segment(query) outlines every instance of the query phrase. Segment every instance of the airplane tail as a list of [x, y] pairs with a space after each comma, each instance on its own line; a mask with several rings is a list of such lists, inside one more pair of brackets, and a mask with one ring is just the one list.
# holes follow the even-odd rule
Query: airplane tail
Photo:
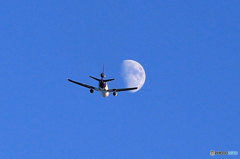
[[115, 79], [109, 79], [103, 80], [106, 76], [104, 73], [104, 63], [103, 66], [103, 70], [101, 74], [100, 75], [102, 78], [102, 80], [94, 77], [93, 76], [89, 76], [92, 78], [98, 81], [108, 82], [113, 80]]
[[104, 73], [104, 63], [103, 66], [103, 70], [101, 74], [99, 75], [103, 78], [107, 77], [106, 76]]
[[[96, 78], [92, 76], [88, 76], [98, 81], [101, 81], [101, 79]], [[103, 80], [103, 82], [108, 82], [113, 80], [115, 79], [105, 79], [107, 80]]]
[[100, 81], [102, 80], [91, 76], [88, 76], [98, 81]]
[[104, 82], [108, 82], [113, 80], [115, 79], [106, 79], [108, 80], [103, 80]]

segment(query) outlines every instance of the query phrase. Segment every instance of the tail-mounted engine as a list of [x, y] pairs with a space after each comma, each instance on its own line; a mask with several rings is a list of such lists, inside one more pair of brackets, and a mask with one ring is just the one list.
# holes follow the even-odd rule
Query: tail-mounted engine
[[102, 73], [99, 75], [103, 78], [105, 78], [106, 77], [104, 73]]

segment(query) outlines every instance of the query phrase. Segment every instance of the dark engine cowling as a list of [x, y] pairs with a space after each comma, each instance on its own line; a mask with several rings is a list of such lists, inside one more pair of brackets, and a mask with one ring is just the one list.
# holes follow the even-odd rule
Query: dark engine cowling
[[117, 96], [117, 92], [113, 92], [113, 95], [116, 96]]
[[99, 75], [103, 78], [105, 78], [107, 76], [103, 73], [102, 73]]
[[95, 91], [92, 89], [90, 89], [90, 93], [93, 93]]

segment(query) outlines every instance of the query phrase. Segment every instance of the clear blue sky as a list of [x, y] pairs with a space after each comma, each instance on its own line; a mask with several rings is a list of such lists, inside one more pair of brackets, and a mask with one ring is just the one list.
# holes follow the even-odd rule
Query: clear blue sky
[[[101, 1], [93, 0], [86, 1], [78, 0], [44, 1], [28, 0], [21, 1], [7, 0], [0, 0], [0, 60], [1, 64], [0, 116], [0, 158], [67, 158], [94, 158], [125, 159], [141, 158], [145, 159], [174, 158], [211, 158], [209, 150], [222, 151], [240, 151], [240, 84], [240, 0], [196, 1], [173, 1], [169, 0], [157, 1], [136, 1], [122, 0], [115, 1], [105, 0]], [[89, 75], [99, 77], [102, 70], [102, 64], [105, 63], [105, 71], [107, 78], [115, 78], [116, 80], [108, 83], [110, 88], [124, 87], [120, 69], [122, 60], [131, 59], [140, 62], [145, 69], [147, 77], [145, 84], [137, 93], [120, 92], [116, 98], [112, 94], [104, 99], [99, 92], [90, 94], [88, 89], [78, 86], [67, 81], [67, 77], [97, 87], [97, 82], [90, 78]], [[218, 158], [225, 158], [228, 156], [214, 156]], [[230, 156], [237, 159], [239, 156]]]

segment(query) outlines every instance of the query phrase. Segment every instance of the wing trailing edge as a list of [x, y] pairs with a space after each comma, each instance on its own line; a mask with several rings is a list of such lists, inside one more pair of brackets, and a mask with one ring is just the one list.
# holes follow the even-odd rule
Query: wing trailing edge
[[88, 88], [93, 89], [97, 91], [98, 91], [98, 89], [92, 86], [88, 85], [78, 82], [72, 80], [67, 78], [67, 80], [71, 82], [82, 86]]
[[114, 89], [109, 89], [108, 92], [115, 92], [126, 91], [138, 89], [138, 87], [131, 87], [133, 88], [128, 88]]

